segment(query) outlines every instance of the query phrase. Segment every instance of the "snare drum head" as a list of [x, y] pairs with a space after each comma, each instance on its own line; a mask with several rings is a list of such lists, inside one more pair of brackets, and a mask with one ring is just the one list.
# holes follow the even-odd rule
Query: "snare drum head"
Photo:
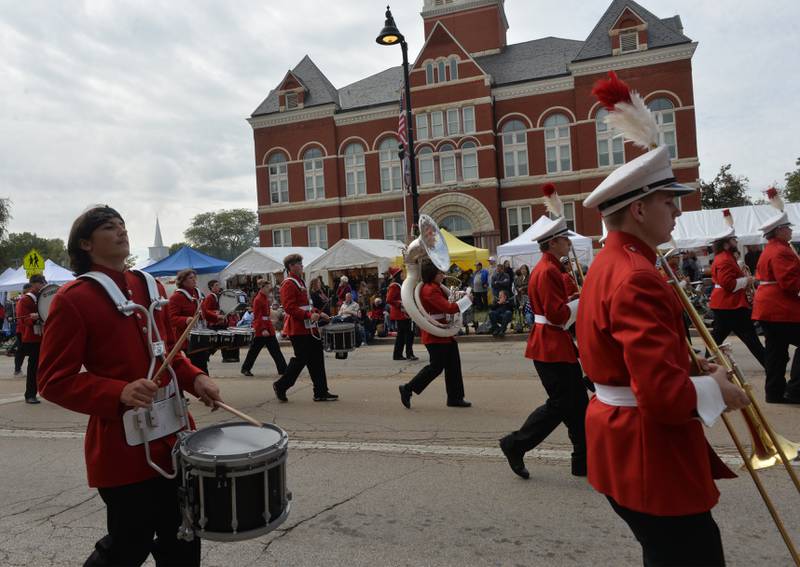
[[37, 302], [37, 312], [42, 321], [46, 321], [47, 319], [50, 306], [60, 286], [53, 284], [47, 284], [41, 288]]
[[220, 295], [218, 303], [219, 303], [219, 308], [222, 313], [226, 315], [242, 308], [246, 307], [247, 301], [247, 297], [244, 292], [237, 290], [224, 290]]
[[259, 428], [247, 423], [239, 422], [214, 425], [203, 428], [189, 435], [181, 444], [181, 453], [190, 460], [231, 462], [259, 456], [274, 451], [278, 451], [285, 447], [287, 436], [283, 430], [271, 424], [265, 424]]
[[326, 325], [323, 329], [327, 332], [347, 332], [351, 331], [355, 329], [355, 324], [351, 323], [346, 323], [333, 323]]

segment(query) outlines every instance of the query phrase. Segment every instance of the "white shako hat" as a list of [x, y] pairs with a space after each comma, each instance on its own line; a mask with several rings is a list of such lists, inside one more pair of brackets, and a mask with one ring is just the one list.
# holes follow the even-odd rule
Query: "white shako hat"
[[773, 217], [760, 226], [758, 230], [760, 230], [763, 234], [765, 236], [770, 232], [777, 228], [788, 225], [792, 224], [789, 219], [786, 211], [784, 211], [779, 214]]
[[536, 241], [540, 244], [544, 243], [558, 236], [566, 236], [568, 229], [566, 221], [562, 216], [555, 219], [551, 219], [548, 217], [542, 215], [541, 219], [545, 219], [545, 222], [536, 221], [541, 225], [536, 231], [531, 234], [531, 240]]

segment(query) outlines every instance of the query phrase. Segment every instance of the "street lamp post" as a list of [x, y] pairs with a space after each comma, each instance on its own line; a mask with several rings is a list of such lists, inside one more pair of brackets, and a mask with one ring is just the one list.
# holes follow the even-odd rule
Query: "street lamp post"
[[419, 221], [419, 212], [414, 145], [414, 129], [412, 121], [410, 82], [409, 75], [408, 48], [404, 37], [397, 28], [389, 7], [387, 6], [384, 28], [376, 39], [377, 44], [389, 46], [400, 44], [402, 52], [404, 82], [407, 143], [407, 151], [409, 162], [410, 183], [412, 202], [413, 229], [417, 226]]

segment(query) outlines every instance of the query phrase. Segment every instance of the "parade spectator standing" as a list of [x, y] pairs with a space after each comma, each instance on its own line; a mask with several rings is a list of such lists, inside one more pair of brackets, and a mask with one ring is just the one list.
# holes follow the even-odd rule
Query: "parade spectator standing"
[[46, 283], [44, 276], [40, 275], [32, 275], [29, 281], [30, 289], [19, 300], [16, 307], [17, 326], [21, 328], [21, 347], [28, 358], [26, 378], [25, 402], [29, 404], [39, 404], [40, 402], [37, 397], [37, 372], [42, 334], [42, 323], [38, 314], [37, 307], [38, 295], [41, 289]]
[[761, 255], [761, 251], [760, 246], [752, 245], [746, 246], [747, 251], [744, 258], [744, 262], [750, 270], [751, 275], [756, 273], [758, 261]]
[[690, 282], [695, 282], [700, 280], [702, 276], [701, 270], [700, 270], [697, 258], [696, 253], [692, 251], [687, 254], [682, 263], [682, 272], [689, 278]]
[[494, 300], [498, 297], [500, 291], [506, 291], [507, 295], [511, 295], [511, 278], [503, 265], [497, 264], [494, 272], [491, 277], [491, 287]]
[[331, 305], [330, 298], [323, 287], [321, 276], [312, 280], [309, 287], [312, 304], [314, 308], [331, 316]]
[[336, 290], [337, 300], [337, 308], [344, 300], [346, 294], [353, 291], [347, 276], [342, 275], [339, 280], [339, 285]]
[[501, 290], [498, 296], [493, 302], [489, 316], [491, 324], [492, 335], [495, 337], [504, 337], [507, 326], [512, 319], [514, 306], [505, 290]]
[[477, 262], [474, 274], [472, 280], [472, 287], [474, 302], [473, 309], [478, 310], [484, 309], [488, 303], [488, 298], [489, 275], [487, 270], [483, 266], [481, 262]]

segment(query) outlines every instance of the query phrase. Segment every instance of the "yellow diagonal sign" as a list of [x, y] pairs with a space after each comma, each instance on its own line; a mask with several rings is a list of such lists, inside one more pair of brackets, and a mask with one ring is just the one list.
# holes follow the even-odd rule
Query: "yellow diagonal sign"
[[45, 260], [36, 249], [32, 249], [23, 257], [23, 266], [26, 272], [27, 277], [30, 278], [31, 276], [43, 273], [45, 268]]

